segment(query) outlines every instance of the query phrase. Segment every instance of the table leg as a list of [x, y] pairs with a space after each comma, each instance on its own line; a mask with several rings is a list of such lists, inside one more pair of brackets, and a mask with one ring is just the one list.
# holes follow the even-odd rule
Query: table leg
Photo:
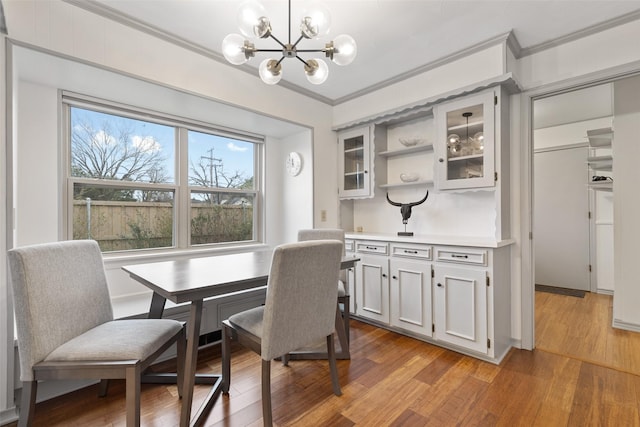
[[158, 319], [162, 318], [163, 313], [166, 302], [166, 298], [154, 292], [152, 298], [148, 316], [149, 319]]
[[202, 299], [191, 302], [189, 318], [187, 325], [187, 349], [185, 363], [185, 369], [181, 417], [181, 426], [185, 427], [189, 425], [190, 419], [197, 361], [199, 335], [203, 303]]

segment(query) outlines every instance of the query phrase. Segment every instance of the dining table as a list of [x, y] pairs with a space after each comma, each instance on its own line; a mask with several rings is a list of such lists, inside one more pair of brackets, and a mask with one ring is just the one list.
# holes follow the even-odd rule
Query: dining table
[[[173, 260], [126, 265], [122, 268], [130, 277], [153, 291], [148, 316], [150, 318], [162, 318], [167, 299], [176, 304], [189, 304], [189, 313], [187, 323], [187, 339], [180, 427], [201, 425], [220, 394], [222, 379], [220, 374], [195, 375], [204, 299], [217, 297], [267, 286], [273, 250], [266, 249], [246, 252], [241, 252], [210, 256], [182, 258]], [[211, 389], [195, 414], [191, 417], [194, 387], [195, 383], [210, 384]], [[346, 335], [339, 306], [337, 307], [336, 318], [336, 331], [342, 350], [348, 352], [349, 341]], [[345, 256], [341, 262], [341, 269], [352, 268], [359, 259], [354, 256]]]

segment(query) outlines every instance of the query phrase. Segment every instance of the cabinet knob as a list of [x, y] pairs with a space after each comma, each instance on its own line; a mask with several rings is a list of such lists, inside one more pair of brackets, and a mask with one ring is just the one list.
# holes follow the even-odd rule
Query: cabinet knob
[[383, 278], [387, 278], [387, 274], [383, 273], [382, 276]]
[[392, 276], [393, 279], [397, 280], [397, 276], [393, 275], [395, 276]]
[[441, 164], [442, 162], [443, 164], [444, 160], [443, 158], [439, 158], [438, 160]]
[[439, 287], [443, 287], [444, 286], [440, 283], [437, 283], [438, 288]]
[[369, 172], [366, 170], [364, 170], [364, 173], [366, 174]]

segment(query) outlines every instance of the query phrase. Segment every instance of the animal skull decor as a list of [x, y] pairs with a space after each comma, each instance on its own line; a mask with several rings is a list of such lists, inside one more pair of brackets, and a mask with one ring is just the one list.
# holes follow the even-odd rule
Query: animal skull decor
[[428, 190], [426, 194], [420, 201], [409, 203], [401, 203], [392, 201], [389, 197], [388, 192], [386, 196], [387, 200], [391, 205], [400, 207], [402, 217], [402, 221], [405, 228], [405, 232], [398, 232], [398, 236], [413, 236], [413, 232], [407, 232], [406, 229], [407, 224], [412, 212], [412, 207], [419, 205], [426, 201], [428, 197], [429, 193]]

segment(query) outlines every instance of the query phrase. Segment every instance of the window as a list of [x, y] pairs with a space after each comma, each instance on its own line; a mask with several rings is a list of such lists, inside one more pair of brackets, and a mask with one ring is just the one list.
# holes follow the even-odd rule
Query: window
[[263, 139], [180, 118], [72, 95], [64, 94], [62, 100], [66, 129], [68, 185], [67, 190], [67, 236], [73, 239], [95, 239], [103, 252], [161, 248], [182, 248], [203, 245], [255, 242], [260, 240], [259, 220], [261, 194], [259, 184]]

